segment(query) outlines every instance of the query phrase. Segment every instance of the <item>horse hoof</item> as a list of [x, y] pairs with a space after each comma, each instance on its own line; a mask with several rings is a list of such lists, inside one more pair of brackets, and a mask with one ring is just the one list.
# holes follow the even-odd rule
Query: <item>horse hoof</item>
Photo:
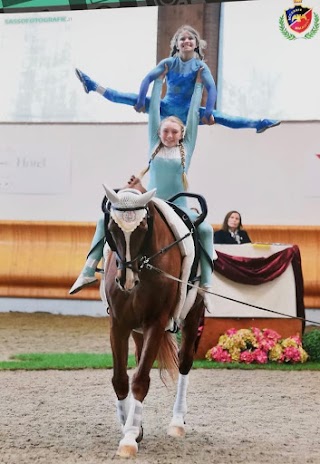
[[124, 438], [120, 441], [118, 449], [116, 454], [121, 457], [126, 458], [134, 457], [137, 455], [138, 449], [138, 445], [136, 440], [134, 436], [134, 434], [129, 433], [122, 437]]
[[178, 426], [169, 426], [167, 433], [170, 436], [174, 438], [184, 438], [185, 436], [185, 431], [184, 427]]
[[125, 458], [131, 458], [136, 456], [138, 451], [138, 447], [137, 443], [135, 447], [135, 445], [121, 445], [119, 446], [116, 454], [120, 457]]

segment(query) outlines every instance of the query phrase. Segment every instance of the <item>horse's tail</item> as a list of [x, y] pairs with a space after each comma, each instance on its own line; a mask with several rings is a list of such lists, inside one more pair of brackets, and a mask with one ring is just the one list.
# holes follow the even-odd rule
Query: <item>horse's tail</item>
[[167, 373], [174, 382], [177, 379], [179, 370], [178, 350], [178, 346], [177, 342], [176, 335], [166, 331], [162, 339], [158, 352], [156, 360], [160, 373], [160, 377], [163, 383], [166, 384]]

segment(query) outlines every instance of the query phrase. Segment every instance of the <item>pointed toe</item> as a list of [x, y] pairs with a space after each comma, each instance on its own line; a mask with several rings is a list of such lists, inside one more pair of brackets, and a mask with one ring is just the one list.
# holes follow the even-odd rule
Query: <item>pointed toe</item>
[[281, 121], [274, 120], [270, 120], [264, 119], [265, 120], [261, 120], [257, 127], [256, 132], [256, 133], [260, 133], [259, 134], [264, 132], [268, 129], [280, 125]]
[[95, 91], [97, 88], [97, 84], [93, 81], [85, 74], [80, 70], [77, 68], [75, 68], [75, 71], [76, 75], [82, 84], [85, 92], [88, 93], [91, 91]]
[[98, 280], [95, 276], [89, 277], [91, 276], [85, 276], [81, 274], [80, 275], [75, 282], [71, 288], [70, 287], [69, 294], [71, 295], [76, 293], [83, 289], [83, 288], [93, 284], [94, 283], [98, 281]]

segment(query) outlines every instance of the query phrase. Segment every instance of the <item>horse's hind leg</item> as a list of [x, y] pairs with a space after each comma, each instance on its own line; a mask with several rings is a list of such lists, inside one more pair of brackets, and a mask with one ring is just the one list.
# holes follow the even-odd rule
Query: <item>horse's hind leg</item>
[[132, 331], [132, 336], [134, 340], [135, 344], [135, 352], [136, 364], [138, 364], [140, 359], [143, 346], [143, 334], [139, 332], [135, 331]]
[[185, 437], [185, 418], [187, 411], [187, 392], [189, 376], [189, 372], [192, 367], [194, 355], [198, 339], [198, 328], [203, 317], [205, 308], [202, 299], [198, 297], [195, 304], [185, 319], [182, 331], [182, 335], [181, 346], [179, 352], [179, 376], [175, 401], [173, 409], [173, 415], [168, 430], [168, 434], [173, 437]]

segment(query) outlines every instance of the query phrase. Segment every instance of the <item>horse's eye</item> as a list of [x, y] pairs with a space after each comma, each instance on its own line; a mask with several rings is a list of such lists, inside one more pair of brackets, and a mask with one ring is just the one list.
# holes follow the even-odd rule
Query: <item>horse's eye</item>
[[147, 222], [145, 219], [140, 223], [139, 227], [140, 229], [145, 230], [147, 229]]

